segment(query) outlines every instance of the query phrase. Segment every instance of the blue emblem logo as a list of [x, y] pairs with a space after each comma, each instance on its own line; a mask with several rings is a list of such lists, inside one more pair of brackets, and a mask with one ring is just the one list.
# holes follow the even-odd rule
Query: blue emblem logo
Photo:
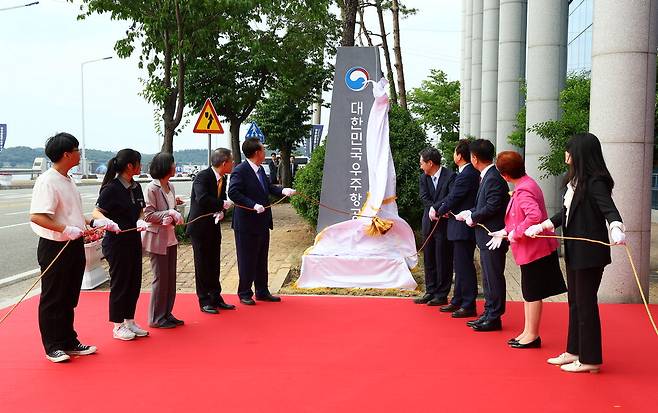
[[353, 91], [358, 92], [364, 90], [366, 86], [369, 79], [369, 75], [366, 69], [362, 67], [353, 67], [346, 72], [345, 79], [345, 83], [348, 88]]

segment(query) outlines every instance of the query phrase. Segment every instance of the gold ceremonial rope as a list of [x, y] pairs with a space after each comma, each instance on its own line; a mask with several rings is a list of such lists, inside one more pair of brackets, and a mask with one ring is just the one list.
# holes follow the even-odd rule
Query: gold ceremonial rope
[[[543, 238], [567, 240], [583, 241], [585, 242], [594, 243], [610, 247], [624, 246], [627, 255], [643, 302], [646, 311], [655, 333], [658, 337], [658, 328], [654, 320], [648, 304], [648, 302], [642, 289], [638, 274], [631, 254], [630, 248], [625, 244], [615, 244], [607, 243], [602, 241], [585, 238], [553, 235], [554, 236], [546, 235], [537, 235], [536, 238]], [[484, 229], [490, 234], [492, 231], [488, 229], [485, 225], [478, 223], [476, 225]], [[450, 211], [449, 213], [455, 218], [455, 214]], [[509, 237], [505, 236], [503, 237], [507, 238]]]

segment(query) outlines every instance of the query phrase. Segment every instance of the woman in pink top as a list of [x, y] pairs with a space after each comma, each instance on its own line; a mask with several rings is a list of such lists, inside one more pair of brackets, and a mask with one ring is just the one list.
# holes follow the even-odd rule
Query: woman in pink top
[[[541, 238], [527, 238], [524, 233], [528, 227], [545, 221], [548, 217], [542, 191], [536, 182], [526, 174], [523, 158], [517, 152], [505, 151], [497, 155], [496, 166], [503, 178], [515, 186], [507, 208], [505, 219], [505, 229], [489, 234], [502, 240], [505, 235], [509, 239], [514, 260], [521, 268], [521, 283], [524, 302], [525, 323], [523, 332], [507, 342], [512, 348], [541, 348], [541, 339], [539, 335], [539, 329], [542, 307], [542, 299], [566, 292], [566, 287], [559, 264], [557, 251], [558, 243], [557, 239]], [[546, 232], [546, 235], [553, 235], [553, 232]], [[492, 243], [494, 247], [499, 243]]]

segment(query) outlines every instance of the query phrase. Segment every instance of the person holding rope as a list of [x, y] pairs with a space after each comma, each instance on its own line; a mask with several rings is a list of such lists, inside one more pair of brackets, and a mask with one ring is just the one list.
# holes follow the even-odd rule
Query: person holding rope
[[146, 230], [142, 234], [142, 244], [145, 251], [149, 254], [153, 278], [148, 320], [150, 328], [172, 328], [185, 323], [173, 316], [172, 312], [176, 295], [177, 239], [175, 231], [175, 224], [183, 224], [183, 216], [176, 210], [176, 206], [183, 203], [181, 199], [176, 197], [174, 186], [168, 181], [177, 173], [173, 155], [165, 152], [160, 152], [154, 156], [149, 167], [149, 172], [153, 180], [147, 187], [146, 196], [146, 206], [144, 210], [144, 220], [149, 224]]
[[[581, 133], [572, 136], [568, 142], [564, 160], [568, 165], [568, 172], [564, 181], [566, 188], [562, 210], [549, 219], [526, 229], [526, 236], [536, 236], [561, 226], [565, 237], [589, 238], [607, 244], [610, 238], [617, 245], [625, 243], [625, 229], [620, 215], [611, 195], [615, 183], [607, 168], [598, 138], [590, 133]], [[602, 363], [601, 329], [597, 298], [597, 294], [605, 266], [611, 263], [610, 247], [602, 244], [566, 239], [564, 243], [564, 255], [567, 273], [569, 313], [569, 321], [566, 351], [558, 356], [547, 360], [549, 364], [560, 365], [562, 370], [568, 372], [598, 372]], [[609, 225], [610, 231], [609, 236], [606, 221]]]
[[[524, 161], [519, 153], [512, 151], [505, 151], [497, 154], [496, 167], [505, 181], [513, 184], [514, 188], [505, 217], [505, 228], [489, 234], [495, 238], [508, 238], [515, 262], [521, 267], [521, 286], [524, 302], [525, 325], [522, 332], [508, 341], [510, 347], [520, 349], [541, 348], [541, 341], [539, 331], [542, 309], [542, 300], [551, 296], [561, 294], [567, 291], [559, 264], [557, 249], [559, 244], [556, 239], [546, 238], [530, 239], [523, 234], [532, 225], [542, 222], [548, 218], [543, 194], [538, 184], [525, 173]], [[548, 235], [555, 235], [551, 231]], [[499, 245], [497, 241], [494, 246]]]
[[85, 267], [85, 254], [83, 240], [83, 232], [87, 223], [97, 227], [102, 226], [109, 230], [118, 230], [116, 224], [109, 220], [95, 220], [87, 221], [83, 214], [81, 196], [73, 180], [68, 176], [68, 172], [80, 162], [79, 142], [73, 135], [66, 133], [58, 133], [47, 140], [44, 152], [53, 163], [52, 167], [37, 178], [33, 190], [30, 209], [31, 228], [39, 237], [37, 252], [37, 259], [43, 274], [38, 312], [39, 328], [47, 359], [53, 362], [62, 362], [70, 359], [70, 355], [88, 355], [98, 351], [95, 346], [81, 344], [74, 328], [74, 310], [78, 303]]
[[[210, 314], [218, 314], [220, 309], [230, 310], [235, 309], [234, 305], [226, 303], [221, 296], [220, 266], [221, 230], [219, 223], [224, 217], [224, 213], [234, 204], [226, 197], [227, 176], [233, 170], [233, 157], [230, 150], [223, 148], [218, 148], [212, 152], [210, 161], [212, 165], [198, 174], [193, 183], [191, 195], [190, 213], [188, 217], [189, 222], [186, 231], [191, 240], [194, 255], [196, 291], [201, 311]], [[209, 215], [204, 218], [199, 218], [205, 215]]]
[[235, 236], [239, 278], [238, 295], [242, 304], [249, 305], [254, 305], [252, 285], [254, 285], [256, 299], [261, 301], [280, 302], [280, 298], [271, 294], [268, 287], [268, 255], [270, 235], [269, 231], [273, 228], [272, 215], [269, 198], [270, 194], [278, 196], [290, 196], [295, 194], [295, 190], [274, 185], [269, 181], [261, 164], [265, 158], [265, 150], [258, 138], [249, 138], [242, 144], [242, 151], [247, 159], [235, 168], [232, 175], [228, 193], [229, 197], [240, 207], [235, 209], [232, 222], [232, 226]]
[[[495, 152], [494, 145], [487, 139], [477, 139], [470, 143], [471, 161], [472, 165], [480, 172], [480, 184], [476, 198], [476, 203], [474, 207], [468, 210], [461, 211], [455, 218], [460, 221], [465, 221], [471, 228], [480, 223], [494, 232], [505, 227], [504, 219], [506, 207], [509, 200], [508, 187], [493, 163]], [[468, 326], [472, 327], [474, 331], [485, 332], [502, 330], [501, 316], [505, 313], [506, 287], [504, 273], [508, 242], [504, 239], [491, 237], [483, 228], [476, 228], [475, 233], [476, 243], [480, 251], [480, 259], [483, 275], [483, 285], [485, 300], [485, 307], [482, 315], [479, 319], [467, 322]], [[489, 248], [494, 244], [496, 248]]]
[[116, 222], [121, 230], [121, 233], [107, 233], [103, 240], [103, 253], [109, 264], [110, 282], [109, 315], [110, 321], [114, 323], [113, 338], [126, 341], [147, 336], [148, 332], [135, 323], [134, 317], [142, 280], [142, 244], [139, 232], [147, 229], [147, 223], [141, 219], [145, 202], [141, 187], [132, 177], [141, 173], [141, 154], [133, 149], [122, 149], [108, 162], [107, 169], [93, 215], [94, 219], [103, 219], [108, 218]]

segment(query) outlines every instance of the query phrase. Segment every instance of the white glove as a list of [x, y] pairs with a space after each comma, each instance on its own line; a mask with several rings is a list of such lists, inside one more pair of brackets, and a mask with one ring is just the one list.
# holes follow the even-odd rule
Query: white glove
[[615, 245], [621, 245], [625, 244], [626, 240], [625, 234], [620, 227], [613, 227], [610, 232], [610, 235], [611, 239]]
[[476, 225], [473, 221], [472, 219], [472, 215], [469, 214], [466, 218], [465, 223], [470, 227], [474, 227]]
[[434, 221], [438, 220], [435, 209], [432, 207], [430, 207], [428, 214], [430, 220]]
[[173, 224], [174, 220], [174, 219], [171, 215], [167, 215], [162, 219], [162, 223], [161, 224], [166, 226], [169, 225]]
[[234, 204], [233, 202], [229, 200], [225, 200], [223, 204], [223, 208], [226, 210], [230, 209]]
[[98, 227], [105, 227], [105, 230], [111, 232], [118, 233], [121, 231], [119, 227], [115, 222], [110, 219], [106, 218], [102, 218], [104, 219], [94, 219], [93, 226], [93, 227], [97, 228]]
[[213, 215], [215, 224], [217, 225], [219, 222], [219, 221], [223, 220], [224, 216], [224, 213], [222, 212], [218, 212], [214, 214]]
[[62, 233], [68, 240], [74, 240], [80, 238], [83, 234], [83, 230], [77, 227], [71, 226], [66, 226]]
[[537, 235], [541, 234], [544, 230], [542, 224], [536, 224], [529, 227], [528, 227], [524, 233], [524, 235], [531, 238], [535, 238]]
[[462, 211], [455, 216], [455, 219], [459, 221], [466, 221], [466, 218], [471, 216], [472, 212], [469, 210], [466, 210]]
[[261, 205], [259, 204], [255, 204], [253, 208], [258, 214], [265, 212], [265, 208]]
[[486, 245], [490, 251], [499, 248], [505, 236], [507, 236], [507, 233], [505, 229], [500, 229], [502, 230], [494, 231], [487, 234], [493, 238], [487, 242]]
[[282, 194], [287, 197], [289, 197], [295, 194], [296, 194], [296, 190], [295, 190], [291, 188], [283, 188], [282, 190]]
[[514, 230], [513, 230], [508, 234], [507, 238], [510, 243], [512, 243], [516, 242], [513, 237], [514, 237]]
[[136, 223], [136, 230], [140, 232], [146, 230], [147, 226], [148, 228], [148, 223], [145, 221], [141, 219], [139, 219]]
[[168, 209], [169, 216], [174, 220], [171, 222], [181, 223], [183, 222], [183, 218], [181, 214], [176, 210], [174, 209], [170, 209], [169, 211]]

